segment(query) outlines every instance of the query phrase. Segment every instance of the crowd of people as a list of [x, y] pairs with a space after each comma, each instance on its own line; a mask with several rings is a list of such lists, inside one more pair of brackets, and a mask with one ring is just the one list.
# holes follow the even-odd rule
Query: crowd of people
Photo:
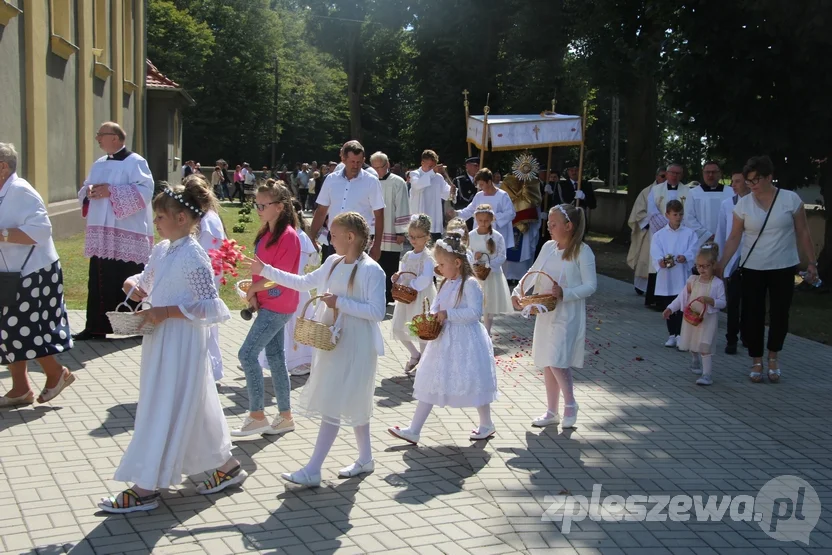
[[[38, 403], [53, 399], [76, 378], [54, 358], [78, 340], [97, 340], [113, 332], [106, 315], [122, 302], [149, 303], [139, 314], [143, 325], [153, 328], [144, 336], [135, 431], [114, 478], [133, 485], [99, 503], [100, 509], [116, 514], [157, 508], [161, 490], [181, 484], [184, 476], [208, 473], [198, 493], [211, 494], [242, 483], [248, 475], [231, 453], [231, 437], [293, 432], [296, 414], [321, 422], [314, 449], [304, 467], [282, 475], [286, 481], [312, 487], [320, 485], [323, 465], [343, 424], [354, 429], [357, 458], [338, 475], [351, 478], [375, 470], [370, 429], [378, 359], [386, 354], [380, 325], [392, 303], [391, 334], [411, 355], [402, 371], [414, 377], [415, 410], [410, 423], [386, 428], [392, 436], [415, 445], [434, 407], [476, 408], [480, 419], [469, 439], [486, 440], [496, 433], [490, 407], [499, 395], [491, 329], [495, 315], [516, 313], [535, 318], [532, 353], [534, 365], [544, 370], [547, 408], [531, 425], [574, 427], [579, 417], [572, 370], [584, 367], [587, 299], [597, 290], [595, 255], [585, 241], [589, 212], [572, 200], [594, 207], [593, 191], [578, 184], [577, 168], [568, 163], [565, 181], [550, 172], [539, 192], [547, 201], [530, 216], [545, 227], [517, 232], [517, 212], [498, 175], [468, 158], [465, 173], [452, 181], [435, 151], [424, 150], [419, 168], [398, 176], [383, 151], [367, 156], [358, 140], [343, 144], [338, 165], [299, 164], [288, 178], [257, 180], [248, 163], [237, 167], [230, 182], [225, 161], [218, 161], [210, 179], [189, 162], [182, 182], [155, 193], [146, 160], [125, 148], [125, 133], [117, 123], [103, 123], [96, 138], [106, 154], [94, 163], [78, 196], [86, 221], [85, 255], [90, 259], [86, 325], [71, 338], [64, 306], [61, 270], [43, 200], [17, 173], [14, 146], [0, 143], [0, 250], [8, 270], [0, 278], [17, 292], [11, 301], [4, 286], [0, 359], [12, 369], [13, 387], [0, 401], [0, 407], [34, 403], [26, 361], [38, 360], [47, 377]], [[657, 183], [645, 190], [632, 215], [636, 287], [663, 310], [669, 333], [667, 345], [691, 352], [700, 385], [710, 385], [718, 311], [727, 305], [731, 321], [741, 305], [740, 334], [753, 360], [752, 380], [761, 381], [766, 294], [771, 298], [768, 376], [773, 383], [781, 377], [777, 361], [787, 329], [789, 301], [798, 249], [813, 259], [803, 208], [795, 194], [773, 187], [771, 161], [759, 156], [732, 177], [733, 196], [719, 183], [718, 165], [708, 162], [702, 186], [681, 185], [681, 168], [674, 164], [657, 173]], [[262, 226], [241, 271], [252, 275], [246, 298], [254, 320], [237, 354], [248, 391], [248, 414], [232, 429], [226, 424], [215, 383], [223, 377], [222, 353], [232, 347], [220, 339], [220, 325], [232, 316], [218, 294], [218, 281], [209, 256], [225, 238], [218, 200], [237, 184], [253, 200]], [[536, 248], [511, 285], [504, 270], [510, 251], [526, 233]], [[433, 340], [413, 333], [413, 321], [426, 304], [442, 331]], [[326, 346], [293, 334], [302, 319], [322, 324]], [[293, 408], [289, 370], [307, 364], [309, 376]], [[269, 421], [263, 369], [270, 371], [278, 412]], [[411, 302], [394, 295], [394, 287], [414, 291]], [[741, 287], [730, 283], [739, 268]], [[315, 208], [310, 223], [302, 213]], [[154, 246], [154, 226], [162, 240]]]

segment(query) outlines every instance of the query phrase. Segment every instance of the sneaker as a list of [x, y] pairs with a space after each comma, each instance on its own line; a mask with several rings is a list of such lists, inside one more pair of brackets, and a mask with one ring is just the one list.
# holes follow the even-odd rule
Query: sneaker
[[295, 430], [294, 419], [287, 419], [278, 414], [274, 419], [269, 427], [269, 429], [263, 433], [270, 435], [280, 435]]
[[547, 411], [547, 412], [533, 420], [532, 425], [534, 427], [545, 427], [554, 424], [560, 423], [560, 418], [558, 414]]
[[676, 347], [677, 345], [677, 336], [673, 335], [671, 335], [665, 343], [664, 346], [669, 348]]
[[230, 435], [234, 437], [241, 437], [253, 435], [260, 435], [266, 433], [270, 433], [271, 427], [267, 419], [260, 420], [256, 420], [247, 415], [241, 427], [230, 432]]
[[289, 371], [290, 376], [305, 376], [310, 374], [311, 368], [309, 364], [305, 364], [300, 366], [299, 366], [290, 370]]
[[725, 348], [725, 353], [730, 355], [734, 355], [737, 354], [738, 346], [737, 348], [737, 343], [728, 343]]
[[707, 386], [712, 385], [713, 381], [711, 376], [709, 375], [703, 375], [698, 379], [695, 381], [696, 385], [698, 385]]

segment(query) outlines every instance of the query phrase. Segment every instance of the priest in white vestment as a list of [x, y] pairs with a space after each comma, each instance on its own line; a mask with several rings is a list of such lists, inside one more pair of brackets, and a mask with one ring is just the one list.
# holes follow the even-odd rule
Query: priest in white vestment
[[634, 270], [634, 286], [637, 293], [642, 296], [647, 290], [649, 276], [652, 267], [650, 256], [650, 235], [648, 227], [649, 221], [647, 216], [648, 210], [648, 198], [652, 188], [657, 184], [666, 181], [666, 170], [664, 167], [657, 169], [655, 181], [641, 191], [632, 209], [627, 223], [631, 229], [631, 239], [627, 259], [628, 266]]
[[703, 182], [698, 186], [691, 189], [689, 198], [686, 205], [684, 224], [695, 231], [698, 238], [697, 247], [714, 240], [721, 215], [721, 208], [723, 201], [734, 196], [733, 189], [723, 186], [720, 182], [722, 175], [719, 165], [713, 161], [708, 161], [703, 168]]

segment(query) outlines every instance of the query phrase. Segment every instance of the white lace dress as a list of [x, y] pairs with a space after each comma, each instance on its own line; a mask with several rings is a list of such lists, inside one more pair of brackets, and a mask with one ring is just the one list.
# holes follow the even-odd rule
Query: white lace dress
[[[342, 257], [335, 255], [330, 256], [321, 267], [306, 275], [297, 276], [266, 265], [261, 275], [277, 284], [301, 291], [316, 289], [321, 294], [328, 292], [338, 296], [337, 306], [338, 316], [334, 322], [333, 311], [322, 302], [318, 303], [315, 313], [315, 320], [332, 326], [339, 334], [336, 347], [330, 351], [314, 349], [310, 377], [300, 394], [295, 412], [336, 425], [359, 426], [369, 423], [372, 415], [377, 358], [385, 353], [379, 324], [384, 319], [386, 304], [385, 284], [386, 276], [381, 267], [366, 254], [362, 254], [356, 264], [341, 263]], [[355, 270], [352, 290], [347, 286]]]
[[[284, 327], [284, 346], [287, 370], [291, 370], [305, 364], [311, 364], [314, 348], [294, 341], [294, 334], [298, 316], [302, 314], [304, 307], [311, 297], [309, 291], [300, 291], [299, 296], [299, 303], [294, 315]], [[298, 228], [297, 232], [301, 247], [301, 257], [299, 267], [299, 274], [303, 275], [320, 265], [321, 253], [315, 249], [314, 245], [305, 232]], [[269, 363], [263, 350], [258, 359], [261, 366], [265, 369], [269, 369]], [[310, 318], [314, 315], [315, 305], [311, 303], [306, 312], [305, 317]]]
[[[563, 290], [563, 299], [558, 302], [554, 311], [534, 316], [535, 322], [532, 353], [535, 366], [539, 368], [549, 367], [560, 368], [582, 368], [584, 363], [586, 324], [586, 299], [594, 293], [597, 288], [597, 280], [594, 254], [588, 245], [582, 244], [577, 258], [570, 261], [563, 260], [563, 252], [554, 240], [545, 243], [539, 255], [529, 271], [543, 271], [559, 284]], [[539, 274], [534, 274], [523, 282], [524, 289], [539, 294], [550, 293], [552, 289], [552, 281]], [[514, 291], [514, 295], [519, 296], [523, 295], [518, 284]]]
[[[405, 253], [400, 263], [399, 272], [400, 276], [399, 283], [410, 287], [418, 291], [417, 299], [407, 305], [396, 300], [392, 319], [391, 326], [393, 336], [401, 341], [419, 341], [418, 337], [411, 336], [407, 324], [415, 316], [422, 313], [424, 300], [427, 298], [429, 305], [436, 296], [436, 288], [434, 284], [434, 261], [425, 248], [420, 254], [412, 251]], [[402, 272], [411, 272], [417, 275], [406, 274], [402, 276]]]
[[[215, 211], [209, 210], [200, 221], [199, 232], [199, 243], [206, 252], [214, 249], [218, 249], [222, 246], [222, 242], [226, 237], [224, 227], [220, 217]], [[215, 325], [210, 327], [210, 335], [208, 349], [212, 365], [214, 380], [218, 381], [223, 378], [224, 372], [223, 368], [222, 355], [219, 342], [219, 326]], [[215, 286], [219, 290], [221, 276], [217, 275], [214, 278]]]
[[[514, 312], [509, 289], [502, 267], [506, 260], [506, 247], [505, 240], [501, 234], [495, 230], [492, 234], [480, 235], [475, 228], [469, 235], [469, 250], [476, 261], [478, 253], [484, 253], [480, 261], [488, 264], [491, 270], [485, 281], [478, 280], [483, 290], [484, 298], [483, 314], [505, 314]], [[489, 237], [493, 238], [495, 245], [495, 250], [493, 254], [489, 253], [487, 245]]]
[[438, 338], [426, 344], [415, 380], [413, 397], [418, 400], [442, 407], [447, 406], [455, 408], [476, 407], [491, 403], [498, 398], [496, 368], [492, 343], [481, 321], [483, 300], [482, 291], [476, 279], [472, 277], [465, 282], [462, 299], [456, 302], [462, 279], [447, 280], [438, 292], [431, 308], [431, 313], [447, 310], [448, 317]]
[[155, 246], [145, 270], [138, 278], [140, 287], [150, 293], [149, 302], [156, 307], [177, 306], [186, 318], [167, 319], [143, 339], [138, 402], [133, 437], [115, 474], [115, 480], [135, 483], [141, 488], [153, 490], [172, 487], [181, 483], [184, 476], [211, 470], [224, 464], [231, 456], [231, 442], [213, 378], [208, 352], [209, 328], [231, 318], [226, 305], [219, 299], [209, 258], [194, 238], [186, 237], [173, 242], [163, 241]]

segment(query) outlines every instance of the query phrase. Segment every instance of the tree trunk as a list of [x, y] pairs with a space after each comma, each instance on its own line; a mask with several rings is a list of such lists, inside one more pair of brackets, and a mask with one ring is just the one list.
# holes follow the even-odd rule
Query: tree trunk
[[821, 187], [821, 191], [824, 201], [824, 215], [825, 219], [824, 234], [824, 245], [818, 258], [818, 271], [822, 281], [828, 286], [832, 285], [832, 216], [830, 216], [830, 200], [832, 200], [832, 156], [827, 161], [822, 164], [819, 182]]
[[363, 83], [362, 68], [358, 60], [359, 50], [360, 31], [356, 31], [352, 30], [349, 37], [347, 59], [347, 66], [346, 71], [348, 79], [348, 99], [350, 118], [350, 139], [361, 141], [363, 137], [363, 130], [361, 120], [361, 91]]

